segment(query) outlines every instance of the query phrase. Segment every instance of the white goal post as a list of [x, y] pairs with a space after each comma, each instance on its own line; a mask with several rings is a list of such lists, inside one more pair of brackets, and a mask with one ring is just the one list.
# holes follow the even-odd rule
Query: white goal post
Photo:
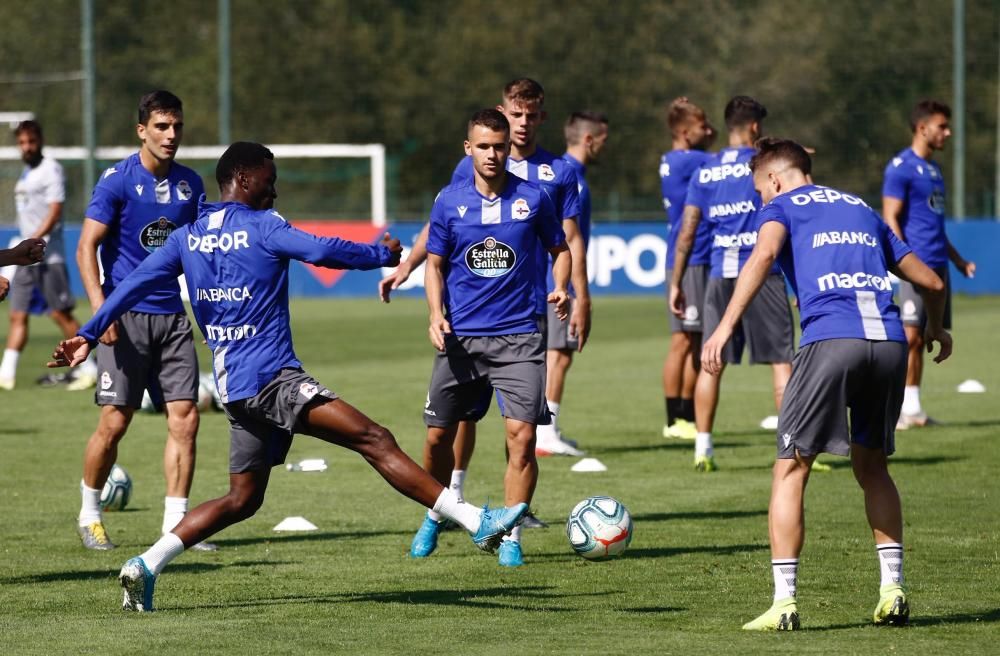
[[[387, 224], [386, 193], [386, 154], [384, 144], [275, 144], [267, 146], [277, 158], [317, 159], [322, 158], [361, 158], [370, 160], [371, 174], [371, 209], [372, 225], [381, 228]], [[184, 146], [179, 153], [181, 162], [187, 160], [217, 160], [228, 146]], [[137, 151], [137, 146], [113, 146], [109, 147], [98, 147], [95, 151], [95, 158], [104, 161], [116, 161], [126, 158]], [[82, 147], [68, 147], [46, 146], [44, 152], [59, 160], [86, 160], [88, 151]], [[17, 147], [0, 147], [0, 161], [18, 161], [22, 158]]]

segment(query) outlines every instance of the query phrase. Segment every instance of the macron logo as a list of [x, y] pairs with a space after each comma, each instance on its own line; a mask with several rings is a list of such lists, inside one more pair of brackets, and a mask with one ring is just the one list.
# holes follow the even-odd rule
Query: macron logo
[[817, 278], [818, 287], [820, 292], [838, 288], [843, 289], [873, 289], [877, 291], [891, 291], [891, 280], [887, 275], [883, 277], [863, 272], [852, 273], [836, 273], [832, 272]]
[[143, 189], [143, 185], [139, 184], [137, 184], [136, 186], [135, 184], [135, 189], [138, 195], [141, 196], [142, 194]]
[[457, 209], [461, 218], [464, 218], [468, 208], [467, 206], [461, 205], [463, 206], [458, 206]]

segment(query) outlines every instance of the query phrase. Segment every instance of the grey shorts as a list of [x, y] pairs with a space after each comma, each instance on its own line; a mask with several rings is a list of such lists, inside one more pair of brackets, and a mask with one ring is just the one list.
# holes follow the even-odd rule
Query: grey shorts
[[888, 455], [893, 454], [895, 428], [901, 409], [907, 362], [907, 345], [901, 342], [854, 339], [831, 339], [808, 344], [796, 354], [790, 379], [784, 394], [777, 430], [777, 457], [781, 459], [794, 458], [796, 451], [805, 456], [812, 456], [823, 452], [845, 456], [849, 455], [851, 443], [882, 450]]
[[[554, 304], [549, 304], [547, 310], [547, 326], [546, 334], [547, 348], [551, 350], [564, 350], [575, 351], [578, 349], [579, 341], [577, 337], [570, 334], [570, 327], [569, 316], [564, 320], [560, 320], [557, 315]], [[570, 299], [568, 311], [571, 315], [573, 308], [574, 300]]]
[[9, 303], [12, 311], [26, 312], [30, 310], [33, 291], [36, 287], [41, 292], [49, 311], [68, 311], [74, 308], [75, 300], [71, 292], [67, 268], [64, 262], [42, 263], [31, 266], [22, 266], [18, 268], [11, 282], [9, 292]]
[[[927, 318], [923, 300], [920, 294], [921, 288], [906, 281], [901, 281], [898, 295], [901, 320], [905, 326], [912, 326], [924, 328]], [[947, 265], [933, 269], [946, 285], [946, 302], [943, 323], [945, 329], [951, 329], [951, 293], [949, 269]]]
[[144, 390], [148, 387], [162, 391], [162, 401], [198, 400], [199, 372], [190, 322], [184, 313], [168, 314], [152, 314], [128, 311], [118, 319], [118, 341], [113, 345], [98, 344], [97, 350], [98, 382], [94, 401], [99, 405], [127, 406], [136, 409], [140, 407]]
[[[771, 273], [765, 281], [757, 295], [747, 308], [731, 339], [723, 351], [723, 360], [730, 364], [740, 364], [744, 347], [749, 344], [750, 364], [788, 363], [792, 361], [794, 350], [794, 327], [783, 276]], [[710, 278], [707, 285], [704, 309], [704, 335], [711, 335], [718, 326], [735, 289], [736, 279]]]
[[548, 423], [549, 417], [544, 395], [545, 381], [545, 352], [542, 334], [536, 333], [479, 337], [449, 335], [445, 341], [446, 350], [436, 354], [424, 412], [424, 421], [427, 426], [448, 427], [459, 421], [481, 419], [488, 405], [483, 403], [484, 398], [488, 400], [491, 386], [495, 390], [502, 414], [508, 418], [535, 424]]
[[672, 269], [667, 269], [666, 273], [669, 323], [671, 332], [682, 332], [701, 333], [703, 329], [703, 311], [710, 267], [706, 265], [698, 265], [688, 267], [682, 279], [682, 290], [686, 299], [685, 315], [682, 320], [670, 311], [669, 300], [670, 281], [672, 280]]
[[335, 400], [338, 396], [300, 369], [288, 369], [281, 370], [256, 396], [225, 404], [224, 408], [230, 423], [230, 473], [238, 473], [268, 469], [283, 463], [291, 446], [293, 435], [299, 427], [299, 417], [307, 405], [318, 399]]

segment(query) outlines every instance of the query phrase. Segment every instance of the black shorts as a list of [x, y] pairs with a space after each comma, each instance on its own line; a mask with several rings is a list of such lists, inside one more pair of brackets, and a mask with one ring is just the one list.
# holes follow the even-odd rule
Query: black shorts
[[153, 314], [129, 311], [118, 319], [118, 341], [112, 345], [98, 344], [96, 356], [99, 377], [94, 401], [99, 405], [126, 406], [137, 410], [141, 405], [144, 389], [159, 386], [163, 401], [198, 400], [199, 372], [190, 322], [184, 313], [168, 314]]
[[423, 415], [426, 426], [447, 427], [459, 421], [481, 419], [487, 409], [491, 388], [495, 390], [504, 417], [535, 424], [548, 423], [549, 418], [545, 397], [545, 350], [542, 335], [537, 333], [481, 337], [448, 335], [445, 340], [446, 350], [436, 354]]
[[[730, 364], [740, 364], [744, 347], [749, 346], [751, 364], [791, 363], [794, 352], [794, 325], [783, 276], [779, 274], [771, 274], [767, 278], [757, 295], [749, 305], [733, 333], [732, 337], [723, 350], [723, 361]], [[733, 295], [737, 279], [710, 278], [707, 287], [704, 309], [704, 335], [710, 336], [718, 326]]]
[[69, 311], [75, 307], [75, 299], [71, 292], [67, 268], [64, 262], [53, 262], [19, 267], [10, 283], [8, 298], [11, 310], [21, 312], [29, 312], [34, 289], [38, 289], [44, 299], [49, 311]]
[[680, 332], [699, 333], [703, 332], [703, 312], [710, 267], [706, 265], [688, 266], [682, 279], [682, 290], [684, 294], [686, 303], [684, 317], [680, 318], [673, 314], [669, 305], [669, 297], [670, 283], [672, 279], [672, 270], [668, 268], [666, 273], [669, 323], [672, 333]]
[[230, 402], [223, 406], [230, 423], [230, 473], [238, 473], [268, 469], [283, 463], [291, 446], [293, 435], [299, 427], [299, 417], [306, 406], [316, 399], [336, 400], [338, 396], [300, 369], [283, 369], [253, 397]]
[[830, 339], [807, 344], [795, 355], [791, 377], [784, 393], [777, 430], [777, 457], [781, 459], [794, 458], [797, 450], [802, 456], [813, 456], [823, 452], [844, 456], [849, 455], [851, 443], [882, 450], [888, 455], [893, 454], [895, 427], [901, 408], [907, 363], [907, 345], [901, 342], [854, 339]]
[[[901, 320], [905, 326], [911, 326], [924, 328], [927, 318], [920, 287], [905, 281], [901, 281], [898, 295]], [[946, 292], [946, 300], [943, 322], [944, 329], [951, 329], [952, 325], [951, 308], [951, 293], [949, 269], [946, 265], [933, 269], [945, 284]]]

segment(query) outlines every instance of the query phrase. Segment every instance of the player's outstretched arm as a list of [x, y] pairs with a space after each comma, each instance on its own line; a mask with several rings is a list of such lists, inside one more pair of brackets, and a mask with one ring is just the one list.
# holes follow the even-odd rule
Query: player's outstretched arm
[[46, 242], [40, 238], [30, 238], [22, 241], [15, 246], [9, 249], [0, 249], [0, 266], [13, 265], [28, 265], [33, 264], [42, 260], [46, 246]]
[[432, 344], [439, 351], [445, 351], [445, 336], [451, 332], [450, 326], [444, 315], [443, 295], [444, 285], [444, 278], [442, 270], [443, 257], [433, 253], [428, 253], [425, 269], [425, 291], [430, 315], [429, 320], [429, 337]]
[[756, 244], [750, 256], [740, 273], [731, 299], [717, 329], [703, 345], [701, 358], [702, 366], [709, 374], [718, 374], [722, 368], [722, 351], [732, 334], [735, 327], [769, 275], [775, 260], [785, 241], [787, 234], [787, 230], [784, 225], [776, 221], [768, 221], [759, 228]]
[[575, 294], [575, 301], [569, 325], [570, 333], [578, 337], [578, 350], [582, 351], [588, 338], [591, 326], [591, 304], [586, 263], [586, 245], [577, 223], [576, 217], [563, 220], [563, 227], [569, 251], [571, 266], [570, 276]]
[[387, 231], [377, 245], [363, 244], [334, 237], [330, 238], [317, 236], [295, 228], [275, 216], [271, 231], [264, 233], [264, 245], [267, 250], [279, 256], [329, 268], [342, 269], [370, 270], [385, 266], [396, 266], [399, 262], [402, 249], [398, 239], [393, 238]]
[[[553, 257], [552, 269], [554, 282], [554, 289], [547, 295], [547, 302], [555, 305], [556, 313], [560, 320], [566, 320], [569, 298], [567, 287], [572, 266], [571, 255], [566, 244], [564, 243], [547, 250]], [[585, 340], [586, 334], [580, 334], [581, 341]]]
[[399, 263], [398, 268], [379, 282], [378, 287], [380, 300], [384, 303], [390, 303], [390, 293], [407, 281], [414, 270], [424, 263], [427, 258], [426, 244], [428, 237], [430, 224], [426, 223], [422, 229], [409, 252], [406, 260]]
[[670, 309], [677, 316], [683, 318], [685, 310], [686, 302], [681, 286], [684, 275], [694, 243], [698, 226], [701, 220], [701, 210], [695, 205], [685, 205], [682, 217], [682, 221], [675, 247], [675, 262], [670, 283]]
[[67, 366], [72, 367], [79, 365], [85, 361], [91, 350], [90, 346], [86, 338], [78, 335], [66, 340], [60, 342], [53, 353], [53, 360], [47, 363], [47, 367], [54, 368]]
[[914, 254], [910, 251], [890, 269], [899, 277], [915, 285], [923, 298], [927, 315], [924, 338], [928, 353], [932, 353], [935, 341], [940, 345], [939, 353], [933, 360], [940, 363], [949, 357], [952, 351], [952, 336], [942, 327], [947, 299], [945, 284], [937, 274]]

